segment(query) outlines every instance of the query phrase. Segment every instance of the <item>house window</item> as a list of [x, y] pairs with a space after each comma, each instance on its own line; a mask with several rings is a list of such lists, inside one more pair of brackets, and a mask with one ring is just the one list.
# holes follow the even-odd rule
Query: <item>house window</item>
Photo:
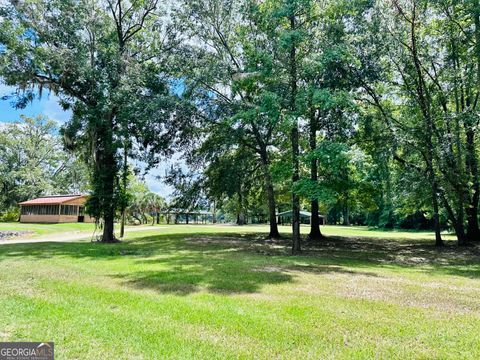
[[22, 206], [22, 215], [58, 215], [59, 211], [59, 205], [29, 205], [25, 206]]
[[74, 205], [62, 205], [61, 208], [61, 215], [75, 215], [75, 217], [78, 213], [78, 206]]

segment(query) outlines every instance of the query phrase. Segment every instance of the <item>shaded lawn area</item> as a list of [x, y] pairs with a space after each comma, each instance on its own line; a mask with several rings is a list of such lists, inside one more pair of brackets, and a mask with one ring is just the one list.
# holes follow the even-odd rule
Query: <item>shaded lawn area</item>
[[288, 241], [264, 242], [264, 235], [255, 235], [256, 231], [266, 231], [267, 227], [250, 227], [240, 230], [236, 227], [176, 226], [158, 228], [155, 233], [132, 233], [124, 243], [111, 245], [83, 242], [61, 243], [13, 244], [0, 246], [0, 341], [55, 341], [57, 359], [95, 359], [112, 357], [118, 359], [189, 358], [313, 358], [480, 358], [480, 250], [477, 246], [461, 250], [452, 245], [438, 251], [432, 245], [432, 234], [409, 234], [389, 232], [385, 238], [331, 236], [324, 243], [308, 247], [302, 256], [289, 256]]

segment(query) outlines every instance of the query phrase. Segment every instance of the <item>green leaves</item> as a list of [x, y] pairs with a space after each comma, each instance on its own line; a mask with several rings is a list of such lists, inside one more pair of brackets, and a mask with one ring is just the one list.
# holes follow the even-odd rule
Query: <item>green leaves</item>
[[18, 123], [6, 124], [0, 128], [0, 170], [2, 174], [0, 181], [0, 208], [6, 208], [10, 206], [14, 206], [19, 202], [34, 198], [43, 195], [77, 193], [84, 193], [88, 188], [88, 182], [89, 174], [83, 163], [75, 159], [74, 154], [63, 151], [61, 139], [58, 135], [57, 123], [42, 117], [34, 118], [22, 117], [22, 122]]
[[[97, 217], [109, 216], [111, 221], [120, 197], [116, 179], [118, 175], [119, 163], [118, 150], [130, 143], [138, 144], [130, 149], [129, 155], [147, 161], [150, 166], [156, 163], [161, 155], [170, 154], [175, 132], [181, 129], [185, 116], [184, 112], [175, 110], [179, 99], [170, 92], [169, 64], [176, 44], [176, 30], [168, 20], [156, 0], [129, 1], [125, 0], [104, 1], [48, 0], [36, 1], [22, 0], [0, 7], [4, 15], [0, 29], [0, 42], [3, 46], [0, 55], [0, 73], [6, 83], [27, 91], [38, 90], [40, 97], [44, 88], [55, 92], [60, 99], [63, 107], [72, 109], [74, 115], [62, 131], [68, 148], [80, 150], [92, 173], [93, 191], [90, 209], [95, 209]], [[19, 96], [19, 105], [24, 105], [31, 97]]]

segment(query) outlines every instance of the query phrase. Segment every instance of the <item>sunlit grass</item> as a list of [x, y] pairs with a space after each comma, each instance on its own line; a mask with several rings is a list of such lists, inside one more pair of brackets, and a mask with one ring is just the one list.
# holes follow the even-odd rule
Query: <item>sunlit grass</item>
[[[57, 359], [130, 359], [189, 358], [196, 359], [253, 358], [295, 358], [300, 359], [349, 358], [480, 358], [480, 267], [477, 248], [458, 249], [452, 245], [440, 251], [432, 247], [432, 233], [370, 231], [365, 228], [323, 227], [330, 240], [315, 247], [306, 247], [303, 256], [289, 256], [288, 239], [283, 242], [265, 243], [266, 226], [245, 226], [176, 225], [159, 227], [153, 231], [131, 232], [127, 240], [119, 244], [99, 244], [86, 241], [62, 243], [9, 244], [0, 246], [0, 341], [55, 341]], [[290, 228], [282, 226], [281, 231], [286, 236]]]
[[[373, 237], [388, 239], [403, 239], [410, 240], [417, 239], [434, 240], [434, 233], [426, 231], [421, 232], [415, 231], [389, 230], [375, 229], [364, 226], [343, 226], [327, 225], [321, 227], [323, 234], [330, 236]], [[263, 224], [257, 225], [235, 226], [236, 225], [222, 224], [215, 225], [209, 224], [191, 224], [187, 225], [183, 224], [171, 225], [161, 224], [156, 226], [160, 229], [152, 231], [155, 233], [159, 232], [164, 233], [209, 233], [218, 231], [224, 233], [268, 233], [268, 226]], [[15, 222], [3, 223], [0, 222], [0, 231], [4, 230], [17, 231], [29, 231], [33, 232], [32, 236], [36, 236], [43, 235], [66, 232], [76, 232], [80, 231], [91, 232], [95, 229], [95, 225], [91, 223], [73, 223], [51, 224], [29, 224]], [[280, 233], [287, 237], [291, 232], [291, 226], [279, 226]], [[301, 231], [303, 235], [309, 234], [309, 225], [301, 225]], [[448, 240], [453, 240], [455, 236], [448, 234], [443, 234], [444, 238]], [[131, 229], [137, 229], [144, 226], [147, 227], [151, 224], [139, 226], [127, 226]], [[117, 223], [116, 230], [120, 227]]]
[[[433, 232], [429, 231], [422, 231], [388, 230], [370, 228], [365, 226], [346, 226], [326, 225], [321, 227], [322, 233], [326, 236], [333, 236], [354, 237], [359, 238], [366, 237], [384, 239], [394, 239], [400, 241], [407, 240], [418, 240], [433, 241], [435, 237]], [[159, 225], [160, 229], [153, 231], [152, 233], [172, 234], [177, 233], [189, 234], [194, 233], [242, 233], [246, 234], [251, 233], [268, 234], [269, 229], [267, 225], [253, 225], [239, 226], [222, 224], [216, 225], [206, 224], [208, 225], [199, 225], [191, 224], [189, 225], [180, 224], [176, 225]], [[291, 227], [287, 225], [279, 226], [279, 231], [281, 235], [287, 238], [291, 233]], [[310, 232], [309, 225], [301, 225], [301, 234], [305, 236]], [[446, 233], [442, 235], [445, 240], [452, 240], [456, 239], [453, 235]], [[142, 237], [146, 234], [142, 232]]]
[[94, 224], [90, 223], [72, 223], [50, 224], [23, 223], [16, 222], [12, 222], [4, 223], [0, 222], [0, 231], [27, 231], [32, 232], [32, 236], [43, 235], [62, 232], [79, 231], [89, 231], [94, 229]]

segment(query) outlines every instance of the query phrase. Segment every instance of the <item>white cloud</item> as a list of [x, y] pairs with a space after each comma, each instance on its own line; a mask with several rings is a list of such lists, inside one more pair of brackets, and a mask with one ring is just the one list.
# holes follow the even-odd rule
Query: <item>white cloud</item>
[[[160, 195], [166, 199], [170, 199], [173, 193], [174, 188], [164, 183], [163, 178], [172, 166], [179, 166], [185, 172], [189, 171], [188, 170], [187, 166], [182, 158], [183, 154], [182, 152], [175, 153], [171, 159], [166, 159], [159, 164], [154, 168], [147, 173], [144, 178], [146, 183], [148, 187], [151, 191]], [[135, 166], [143, 169], [143, 164], [137, 163], [136, 162]]]
[[61, 107], [58, 102], [59, 99], [53, 94], [49, 94], [46, 100], [43, 104], [43, 114], [48, 118], [56, 121], [59, 123], [65, 123], [70, 119], [71, 115], [71, 111], [64, 111]]
[[174, 188], [164, 183], [162, 179], [165, 175], [167, 170], [171, 167], [172, 163], [171, 161], [164, 161], [157, 166], [153, 169], [149, 171], [149, 173], [145, 175], [145, 181], [149, 189], [153, 192], [158, 194], [167, 199], [169, 199], [173, 193]]
[[161, 171], [161, 166], [158, 168], [153, 170], [145, 176], [145, 181], [148, 187], [151, 191], [160, 195], [166, 199], [170, 198], [174, 190], [173, 187], [169, 186], [162, 181], [158, 176], [163, 176], [165, 171]]

